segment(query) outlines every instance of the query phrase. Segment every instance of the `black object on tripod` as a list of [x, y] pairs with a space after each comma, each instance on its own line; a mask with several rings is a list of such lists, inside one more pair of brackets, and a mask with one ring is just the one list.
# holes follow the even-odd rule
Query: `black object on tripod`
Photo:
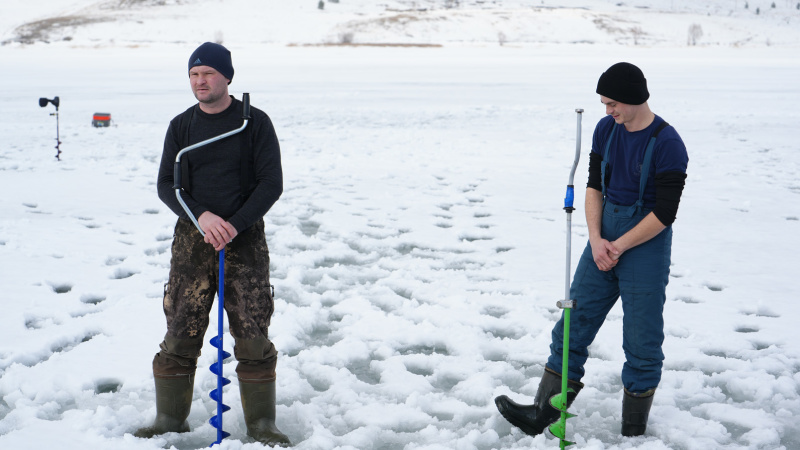
[[57, 120], [57, 138], [56, 136], [57, 144], [55, 147], [57, 151], [56, 157], [60, 162], [60, 152], [61, 154], [60, 146], [61, 142], [60, 139], [59, 128], [58, 109], [60, 104], [60, 100], [58, 96], [56, 96], [52, 99], [48, 99], [43, 97], [39, 99], [39, 107], [46, 107], [48, 103], [52, 103], [56, 107], [56, 112], [49, 115], [55, 116]]

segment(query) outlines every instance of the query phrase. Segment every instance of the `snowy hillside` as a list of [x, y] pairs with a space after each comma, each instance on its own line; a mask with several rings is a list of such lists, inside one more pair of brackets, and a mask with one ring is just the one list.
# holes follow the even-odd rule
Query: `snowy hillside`
[[319, 0], [104, 0], [38, 1], [46, 7], [32, 8], [28, 0], [5, 0], [0, 21], [0, 41], [6, 44], [66, 41], [81, 45], [145, 45], [157, 42], [193, 42], [199, 39], [242, 43], [319, 44], [414, 44], [437, 45], [457, 43], [533, 44], [562, 43], [622, 44], [656, 46], [712, 45], [741, 46], [800, 45], [800, 12], [796, 0], [714, 0], [708, 1], [674, 0], [645, 0], [631, 1], [609, 0], [397, 0], [375, 1], [359, 0], [323, 1], [323, 8], [319, 9]]
[[[325, 1], [321, 11], [316, 0], [114, 0], [3, 0], [0, 8], [0, 254], [0, 449], [71, 450], [201, 449], [213, 442], [213, 348], [206, 344], [198, 364], [189, 432], [142, 441], [130, 433], [155, 417], [151, 362], [166, 329], [161, 303], [168, 272], [174, 215], [156, 196], [155, 180], [168, 121], [195, 101], [187, 84], [186, 61], [192, 50], [205, 40], [220, 40], [234, 52], [233, 95], [250, 92], [253, 104], [269, 113], [281, 141], [285, 193], [265, 218], [277, 301], [270, 334], [278, 349], [278, 424], [299, 449], [554, 449], [558, 440], [524, 435], [500, 418], [492, 399], [501, 393], [532, 402], [549, 350], [550, 330], [560, 315], [554, 303], [563, 296], [566, 233], [563, 197], [575, 149], [576, 108], [585, 108], [573, 225], [572, 268], [588, 236], [581, 206], [593, 127], [605, 112], [594, 91], [599, 74], [616, 61], [636, 62], [647, 75], [653, 110], [675, 126], [690, 151], [689, 179], [674, 228], [673, 266], [667, 292], [665, 366], [645, 437], [620, 437], [622, 309], [615, 306], [592, 348], [583, 390], [573, 405], [567, 432], [580, 449], [792, 450], [800, 448], [800, 306], [796, 272], [800, 230], [800, 148], [796, 134], [800, 116], [800, 13], [794, 1], [726, 0], [556, 1]], [[224, 428], [232, 434], [219, 448], [241, 450], [264, 448], [247, 440], [232, 358], [223, 367], [233, 383], [225, 389]], [[92, 115], [101, 111], [111, 113], [113, 127], [92, 128]], [[58, 123], [53, 106], [39, 107], [38, 98], [60, 96]], [[693, 46], [686, 41], [693, 23], [703, 28]], [[54, 158], [57, 122], [62, 160]]]

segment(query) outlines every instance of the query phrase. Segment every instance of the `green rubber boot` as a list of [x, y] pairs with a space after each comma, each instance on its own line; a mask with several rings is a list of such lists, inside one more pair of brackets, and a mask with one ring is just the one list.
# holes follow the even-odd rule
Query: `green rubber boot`
[[240, 380], [239, 386], [242, 404], [248, 435], [257, 441], [268, 446], [292, 446], [289, 438], [280, 431], [275, 424], [276, 412], [276, 399], [275, 382], [265, 383], [245, 383]]
[[140, 438], [150, 438], [154, 436], [170, 432], [176, 432], [181, 433], [191, 431], [186, 420], [189, 414], [192, 401], [194, 374], [185, 376], [166, 378], [155, 378], [156, 396], [156, 406], [157, 414], [154, 422], [151, 426], [138, 429], [133, 435]]

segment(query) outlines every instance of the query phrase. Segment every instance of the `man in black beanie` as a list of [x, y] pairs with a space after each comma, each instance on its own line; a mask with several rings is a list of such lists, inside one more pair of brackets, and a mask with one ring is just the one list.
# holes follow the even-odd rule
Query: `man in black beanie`
[[225, 249], [225, 306], [232, 335], [235, 341], [234, 354], [238, 362], [236, 369], [248, 436], [267, 445], [290, 445], [290, 441], [275, 425], [276, 373], [277, 351], [267, 335], [274, 307], [269, 277], [269, 257], [263, 217], [282, 194], [282, 173], [279, 142], [268, 114], [252, 106], [249, 119], [245, 131], [207, 145], [182, 157], [182, 198], [204, 232], [205, 238], [195, 227], [177, 199], [174, 188], [174, 162], [180, 149], [242, 127], [243, 103], [227, 93], [234, 74], [230, 51], [221, 45], [208, 42], [198, 47], [188, 59], [189, 86], [199, 102], [171, 120], [165, 139], [157, 185], [159, 198], [178, 216], [174, 234], [169, 280], [165, 288], [163, 304], [167, 325], [167, 332], [153, 361], [156, 396], [156, 417], [153, 425], [136, 431], [135, 436], [147, 438], [164, 433], [189, 431], [187, 420], [192, 402], [194, 376], [218, 283], [218, 251]]
[[[605, 107], [607, 116], [600, 120], [594, 131], [585, 203], [589, 241], [578, 264], [569, 297], [577, 302], [572, 311], [568, 359], [568, 407], [583, 387], [581, 380], [589, 353], [588, 349], [613, 305], [621, 296], [623, 311], [623, 348], [626, 360], [622, 370], [623, 397], [621, 435], [636, 436], [644, 434], [655, 391], [660, 381], [664, 356], [662, 349], [664, 337], [663, 309], [668, 281], [672, 240], [672, 229], [685, 181], [688, 158], [686, 148], [676, 130], [651, 111], [647, 103], [649, 96], [646, 80], [641, 70], [633, 64], [622, 62], [612, 66], [600, 76], [596, 91]], [[530, 435], [537, 435], [560, 417], [560, 412], [549, 404], [550, 397], [561, 393], [564, 320], [562, 316], [552, 330], [551, 352], [533, 405], [520, 405], [503, 395], [495, 399], [496, 407], [508, 421]]]

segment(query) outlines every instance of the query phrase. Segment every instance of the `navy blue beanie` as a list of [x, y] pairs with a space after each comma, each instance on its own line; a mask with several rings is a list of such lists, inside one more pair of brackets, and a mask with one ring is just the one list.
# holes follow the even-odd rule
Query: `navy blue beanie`
[[612, 66], [603, 73], [598, 81], [596, 93], [622, 103], [632, 105], [639, 105], [645, 103], [649, 97], [646, 80], [641, 70], [635, 65], [625, 62], [620, 62]]
[[231, 81], [234, 74], [231, 57], [231, 52], [222, 45], [210, 42], [206, 42], [195, 50], [189, 58], [188, 69], [189, 70], [196, 66], [208, 66], [215, 69], [226, 78]]

